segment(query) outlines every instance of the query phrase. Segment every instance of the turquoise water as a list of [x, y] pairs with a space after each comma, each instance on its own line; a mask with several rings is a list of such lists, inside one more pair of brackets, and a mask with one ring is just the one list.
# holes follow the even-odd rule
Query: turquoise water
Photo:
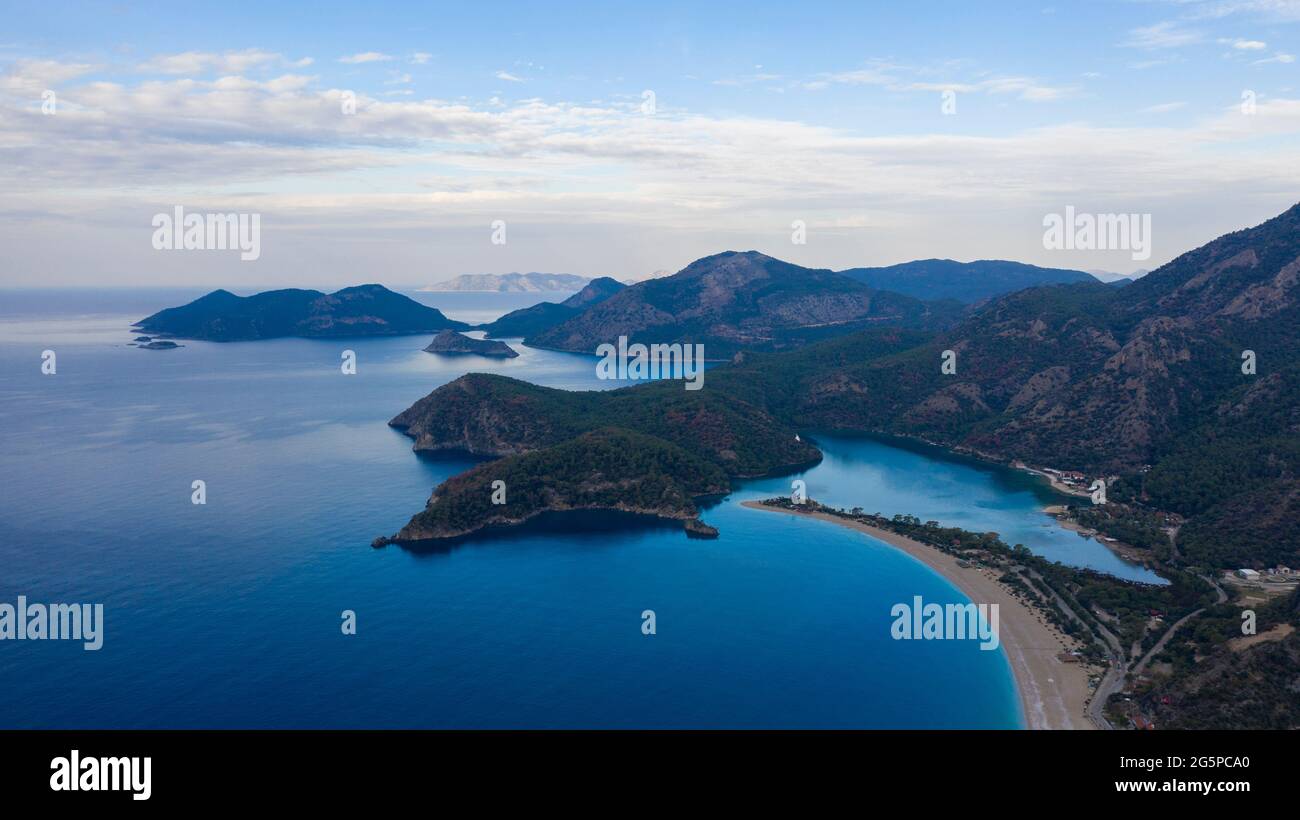
[[[981, 652], [973, 642], [892, 641], [889, 608], [916, 595], [937, 603], [965, 601], [960, 592], [915, 560], [867, 536], [825, 524], [740, 508], [739, 500], [788, 491], [789, 478], [747, 483], [704, 516], [722, 531], [717, 541], [689, 541], [676, 527], [527, 533], [430, 553], [368, 547], [374, 535], [393, 532], [423, 505], [432, 487], [469, 463], [418, 457], [384, 422], [418, 398], [469, 369], [498, 372], [570, 390], [618, 386], [594, 379], [594, 359], [519, 347], [521, 357], [507, 362], [425, 355], [423, 337], [330, 342], [292, 339], [220, 345], [193, 341], [175, 352], [129, 348], [128, 321], [176, 301], [174, 293], [0, 295], [0, 600], [103, 603], [106, 622], [103, 650], [88, 653], [72, 642], [0, 641], [0, 727], [1013, 727], [1021, 725], [1010, 671], [1002, 652]], [[1008, 531], [1018, 525], [1049, 549], [1097, 560], [1083, 540], [1038, 528], [1035, 491], [984, 470], [870, 441], [822, 437], [828, 460], [804, 475], [815, 499]], [[495, 297], [422, 295], [457, 318], [491, 318]], [[344, 347], [357, 352], [358, 375], [338, 372]], [[192, 480], [207, 482], [207, 505], [190, 504]], [[44, 349], [57, 352], [57, 375], [39, 374]], [[340, 612], [356, 611], [358, 634], [341, 634]], [[656, 612], [657, 635], [641, 634], [641, 612]]]
[[1045, 505], [1062, 503], [1062, 499], [1043, 479], [1023, 471], [994, 466], [944, 452], [939, 448], [910, 442], [812, 431], [808, 435], [821, 446], [826, 457], [815, 469], [770, 485], [788, 495], [793, 478], [805, 480], [809, 498], [844, 509], [860, 506], [866, 513], [907, 514], [978, 532], [996, 532], [1010, 545], [1021, 544], [1052, 560], [1093, 569], [1132, 580], [1161, 584], [1168, 582], [1144, 568], [1125, 561], [1097, 541], [1065, 529], [1043, 511]]

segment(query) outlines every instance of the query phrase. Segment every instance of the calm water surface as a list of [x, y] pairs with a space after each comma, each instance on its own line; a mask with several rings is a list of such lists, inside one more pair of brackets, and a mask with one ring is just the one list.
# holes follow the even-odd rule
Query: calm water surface
[[[790, 477], [746, 483], [704, 516], [723, 533], [717, 541], [689, 541], [674, 527], [527, 533], [432, 553], [368, 547], [374, 535], [393, 532], [423, 505], [434, 485], [468, 466], [468, 461], [420, 458], [385, 422], [417, 399], [468, 370], [497, 372], [564, 389], [599, 389], [593, 358], [518, 347], [519, 359], [445, 358], [421, 352], [425, 337], [336, 341], [286, 340], [225, 344], [186, 341], [179, 351], [143, 351], [130, 346], [129, 322], [197, 292], [0, 292], [0, 600], [104, 603], [107, 635], [98, 653], [71, 642], [0, 641], [0, 727], [1018, 727], [1021, 723], [1006, 657], [965, 642], [897, 642], [889, 639], [889, 606], [917, 594], [936, 602], [965, 601], [960, 592], [919, 563], [864, 534], [738, 507], [739, 500], [788, 492]], [[1041, 487], [1016, 476], [867, 439], [816, 436], [828, 458], [802, 476], [818, 500], [999, 532], [1053, 558], [1139, 575], [1096, 544], [1050, 526]], [[454, 318], [479, 321], [540, 300], [536, 295], [419, 294]], [[360, 372], [345, 378], [338, 369], [342, 348], [356, 350]], [[41, 350], [57, 351], [58, 375], [40, 375]], [[358, 635], [341, 635], [340, 612], [357, 612]], [[207, 505], [189, 502], [194, 479], [207, 483]], [[657, 612], [657, 635], [639, 630], [645, 608]]]

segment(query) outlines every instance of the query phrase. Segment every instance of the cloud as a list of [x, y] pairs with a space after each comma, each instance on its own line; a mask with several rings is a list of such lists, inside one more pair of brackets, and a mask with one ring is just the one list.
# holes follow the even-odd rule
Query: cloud
[[1181, 109], [1185, 107], [1187, 103], [1183, 101], [1174, 101], [1150, 106], [1139, 110], [1139, 113], [1165, 113]]
[[1252, 64], [1257, 65], [1273, 63], [1289, 64], [1295, 62], [1295, 58], [1292, 54], [1278, 52], [1272, 57], [1254, 61]]
[[1240, 38], [1233, 39], [1221, 38], [1217, 41], [1222, 44], [1227, 44], [1238, 50], [1263, 50], [1267, 48], [1267, 42], [1256, 40], [1248, 40]]
[[1237, 15], [1273, 22], [1300, 22], [1300, 0], [1173, 0], [1178, 4], [1186, 7], [1186, 16], [1193, 19], [1219, 19]]
[[303, 67], [312, 63], [311, 58], [291, 62], [280, 54], [257, 49], [249, 49], [241, 51], [230, 51], [221, 53], [192, 51], [173, 54], [157, 55], [136, 67], [142, 73], [174, 75], [197, 75], [213, 73], [241, 74], [253, 69], [273, 64]]
[[421, 52], [415, 52], [410, 57], [410, 62], [417, 64], [427, 64], [431, 59], [433, 55], [429, 53]]
[[[129, 78], [129, 82], [83, 81], [61, 90], [58, 116], [41, 116], [28, 95], [0, 91], [0, 209], [30, 212], [31, 241], [0, 223], [0, 240], [19, 255], [0, 272], [0, 282], [21, 282], [25, 270], [102, 270], [78, 254], [83, 246], [127, 277], [170, 263], [119, 245], [158, 209], [180, 201], [222, 210], [257, 210], [275, 228], [285, 270], [318, 263], [346, 280], [363, 252], [366, 264], [423, 271], [431, 231], [473, 233], [497, 217], [544, 228], [555, 246], [590, 241], [590, 263], [612, 271], [668, 268], [726, 246], [763, 247], [763, 236], [801, 217], [846, 245], [817, 264], [866, 264], [868, 254], [905, 258], [923, 253], [1022, 257], [1040, 251], [1041, 214], [1067, 204], [1115, 212], [1183, 210], [1196, 218], [1235, 219], [1300, 190], [1300, 100], [1262, 99], [1253, 118], [1228, 105], [1219, 115], [1168, 126], [1099, 127], [1077, 122], [991, 134], [862, 132], [777, 118], [664, 111], [651, 118], [639, 113], [639, 99], [581, 104], [539, 99], [479, 104], [359, 93], [354, 114], [342, 113], [343, 91], [316, 87], [312, 77], [291, 73], [271, 78]], [[1024, 94], [1036, 84], [1021, 77], [968, 80], [981, 93]], [[69, 219], [88, 226], [76, 243], [57, 242]], [[547, 251], [531, 245], [511, 265]], [[919, 83], [918, 74], [899, 72], [906, 84]], [[473, 244], [459, 258], [477, 260]]]
[[96, 66], [83, 63], [66, 63], [52, 60], [18, 59], [5, 68], [0, 74], [0, 90], [30, 94], [39, 92], [44, 89], [58, 86], [97, 70]]
[[354, 54], [338, 58], [338, 62], [346, 64], [362, 64], [376, 62], [386, 62], [395, 59], [391, 56], [380, 52], [375, 52], [371, 51]]
[[960, 93], [1013, 94], [1022, 100], [1033, 102], [1053, 101], [1069, 96], [1077, 90], [1073, 87], [1048, 85], [1030, 77], [996, 75], [968, 80], [938, 81], [917, 79], [921, 77], [946, 74], [953, 70], [943, 66], [931, 68], [917, 69], [877, 61], [866, 67], [842, 72], [822, 74], [800, 85], [807, 90], [820, 90], [833, 85], [864, 86], [877, 86], [893, 91], [916, 91], [935, 92], [954, 91]]
[[718, 79], [713, 81], [713, 85], [738, 87], [758, 83], [773, 82], [781, 79], [781, 75], [762, 71], [759, 65], [754, 72], [737, 76]]
[[497, 79], [510, 82], [521, 83], [526, 81], [522, 78], [503, 70], [497, 70], [494, 75]]
[[1126, 40], [1121, 43], [1122, 46], [1152, 50], [1161, 49], [1177, 48], [1198, 43], [1204, 40], [1204, 33], [1183, 28], [1175, 22], [1165, 21], [1148, 26], [1131, 29]]

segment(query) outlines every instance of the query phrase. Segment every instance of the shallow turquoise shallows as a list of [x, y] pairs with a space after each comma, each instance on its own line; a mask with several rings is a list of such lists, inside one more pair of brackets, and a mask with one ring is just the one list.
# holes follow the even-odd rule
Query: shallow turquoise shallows
[[[186, 344], [176, 351], [129, 348], [128, 321], [195, 295], [172, 293], [0, 293], [0, 601], [103, 603], [106, 621], [103, 648], [93, 653], [72, 642], [0, 641], [0, 727], [1014, 727], [1022, 724], [1006, 657], [964, 641], [893, 641], [889, 608], [916, 595], [940, 603], [966, 600], [952, 586], [916, 561], [869, 537], [826, 524], [740, 508], [738, 501], [787, 491], [792, 477], [747, 483], [704, 516], [722, 531], [718, 541], [690, 541], [675, 527], [606, 528], [590, 519], [580, 531], [532, 532], [430, 553], [368, 547], [372, 537], [398, 530], [439, 481], [469, 466], [467, 461], [422, 459], [385, 422], [415, 400], [469, 369], [496, 372], [571, 390], [620, 386], [595, 380], [593, 358], [523, 348], [519, 359], [443, 358], [421, 352], [427, 338]], [[803, 476], [814, 499], [888, 513], [905, 512], [1001, 534], [1053, 557], [1141, 577], [1096, 544], [1055, 528], [1042, 511], [1042, 489], [1026, 478], [876, 441], [814, 434], [828, 458]], [[424, 298], [457, 318], [481, 320], [534, 299], [435, 294]], [[339, 372], [343, 349], [357, 352], [358, 375]], [[57, 374], [40, 374], [41, 352], [57, 353]], [[192, 481], [206, 481], [207, 504], [191, 504]], [[357, 613], [357, 635], [339, 630], [344, 609]], [[644, 610], [655, 611], [656, 635], [641, 633]]]

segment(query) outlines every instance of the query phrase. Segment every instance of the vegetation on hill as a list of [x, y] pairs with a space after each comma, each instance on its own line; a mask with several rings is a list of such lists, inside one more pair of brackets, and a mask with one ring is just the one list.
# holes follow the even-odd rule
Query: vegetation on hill
[[927, 259], [880, 267], [858, 268], [840, 271], [844, 275], [862, 282], [873, 288], [895, 292], [926, 300], [954, 299], [964, 303], [971, 303], [1036, 286], [1067, 283], [1096, 282], [1096, 278], [1082, 271], [1041, 267], [1007, 260], [981, 260], [965, 263], [947, 259]]
[[[1242, 645], [1238, 608], [1216, 604], [1216, 588], [1200, 576], [1206, 569], [1300, 563], [1300, 212], [1299, 206], [1263, 225], [1222, 237], [1122, 289], [1089, 283], [1036, 287], [999, 298], [938, 333], [893, 322], [800, 347], [793, 342], [818, 310], [859, 309], [853, 289], [812, 277], [778, 288], [797, 308], [777, 333], [778, 300], [763, 301], [777, 278], [804, 270], [752, 255], [714, 256], [653, 287], [631, 288], [554, 329], [578, 347], [619, 328], [669, 328], [694, 341], [698, 332], [735, 347], [791, 347], [785, 352], [740, 351], [730, 363], [708, 370], [705, 389], [693, 392], [670, 380], [605, 392], [568, 393], [499, 377], [470, 375], [438, 389], [390, 422], [413, 436], [417, 450], [459, 449], [504, 457], [447, 481], [397, 538], [446, 537], [488, 524], [519, 522], [546, 510], [619, 509], [685, 519], [695, 516], [694, 496], [725, 490], [730, 479], [794, 467], [820, 455], [794, 432], [812, 426], [909, 435], [991, 457], [1075, 470], [1108, 479], [1115, 504], [1074, 507], [1075, 519], [1150, 552], [1169, 585], [1145, 585], [1048, 561], [991, 533], [972, 533], [903, 515], [888, 519], [859, 511], [836, 511], [970, 559], [1005, 567], [1004, 581], [1040, 602], [1064, 631], [1090, 640], [1092, 658], [1125, 665], [1160, 648], [1152, 668], [1130, 680], [1140, 709], [1164, 727], [1296, 727], [1300, 721], [1300, 635], [1280, 628], [1264, 640]], [[1300, 625], [1300, 597], [1261, 608], [1260, 630]], [[503, 480], [517, 507], [492, 510], [490, 486]], [[946, 350], [956, 355], [956, 373], [941, 370]], [[1257, 372], [1243, 371], [1243, 351], [1253, 351]]]
[[241, 297], [224, 290], [214, 291], [184, 306], [162, 310], [140, 321], [137, 326], [144, 331], [176, 337], [218, 341], [237, 341], [285, 337], [349, 337], [418, 334], [447, 329], [468, 329], [468, 325], [447, 318], [439, 311], [378, 285], [361, 285], [326, 294], [316, 290], [282, 289]]
[[672, 276], [636, 283], [557, 326], [524, 339], [528, 345], [580, 352], [590, 352], [625, 335], [631, 342], [703, 344], [707, 359], [727, 359], [738, 351], [787, 349], [881, 324], [897, 324], [912, 327], [941, 327], [951, 325], [964, 311], [958, 302], [927, 303], [911, 297], [872, 289], [855, 280], [828, 270], [804, 268], [753, 251], [723, 253], [698, 260]]
[[[1097, 526], [1117, 529], [1132, 543], [1172, 562], [1210, 567], [1300, 565], [1300, 287], [1300, 210], [1300, 205], [1256, 228], [1227, 235], [1183, 256], [1122, 290], [1095, 283], [1035, 287], [999, 298], [938, 335], [893, 324], [779, 353], [744, 352], [708, 372], [704, 390], [690, 392], [671, 380], [607, 392], [567, 393], [486, 376], [470, 376], [442, 387], [393, 420], [423, 450], [460, 449], [490, 455], [531, 452], [606, 426], [626, 427], [677, 445], [721, 467], [730, 478], [762, 474], [814, 460], [816, 449], [794, 438], [798, 428], [837, 428], [912, 436], [994, 457], [1071, 469], [1111, 479], [1125, 512], [1094, 513]], [[639, 316], [643, 328], [666, 316], [680, 329], [745, 313], [767, 330], [727, 337], [734, 343], [771, 342], [772, 317], [807, 319], [819, 310], [859, 309], [860, 285], [828, 272], [810, 271], [757, 254], [728, 254], [702, 259], [677, 275], [626, 289], [578, 317], [590, 331], [597, 319]], [[1166, 552], [1159, 531], [1171, 512], [1183, 521]], [[1242, 373], [1242, 350], [1256, 352], [1258, 374]], [[955, 374], [941, 371], [945, 350], [955, 354]], [[744, 327], [723, 322], [708, 331], [714, 335]], [[555, 331], [573, 332], [579, 326], [567, 321]], [[767, 300], [774, 292], [793, 302]]]
[[544, 302], [506, 314], [496, 320], [481, 327], [487, 337], [529, 337], [537, 335], [570, 319], [592, 306], [601, 302], [625, 288], [623, 284], [609, 277], [600, 277], [589, 282], [578, 292], [559, 303]]
[[403, 542], [459, 537], [488, 527], [519, 524], [542, 513], [587, 510], [616, 510], [687, 521], [698, 516], [694, 498], [728, 491], [728, 476], [716, 465], [664, 440], [623, 429], [606, 427], [586, 433], [552, 447], [485, 463], [440, 484], [425, 507], [393, 538]]
[[1241, 608], [1226, 604], [1209, 608], [1198, 620], [1194, 629], [1169, 644], [1156, 658], [1157, 662], [1169, 666], [1168, 674], [1156, 674], [1149, 686], [1143, 686], [1139, 699], [1142, 708], [1161, 729], [1300, 729], [1300, 589], [1290, 595], [1256, 607], [1256, 640], [1248, 645], [1243, 638]]
[[542, 387], [506, 377], [484, 374], [469, 374], [437, 389], [389, 422], [416, 440], [413, 449], [425, 451], [459, 451], [488, 456], [519, 454], [550, 447], [592, 430], [614, 426], [633, 429], [685, 448], [725, 470], [732, 477], [753, 477], [809, 464], [821, 458], [818, 450], [767, 412], [721, 390], [684, 391], [681, 381], [661, 381], [613, 391], [574, 392]]
[[519, 354], [508, 345], [500, 341], [472, 338], [453, 330], [444, 330], [437, 334], [424, 351], [441, 354], [472, 354], [500, 358], [516, 358]]

